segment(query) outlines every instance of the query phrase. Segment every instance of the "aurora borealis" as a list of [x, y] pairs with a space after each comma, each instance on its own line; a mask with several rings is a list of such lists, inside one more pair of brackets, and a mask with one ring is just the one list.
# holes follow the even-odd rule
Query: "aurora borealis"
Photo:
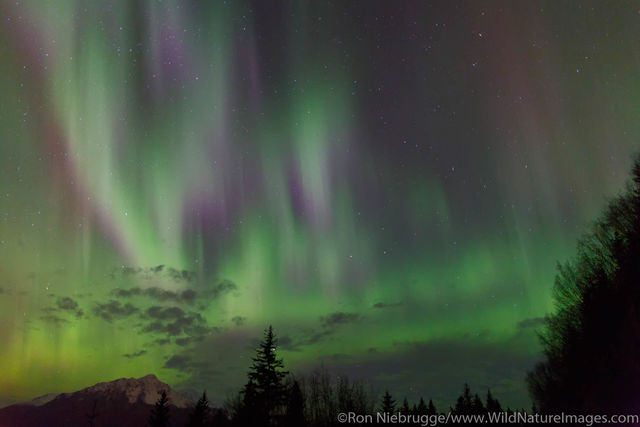
[[490, 389], [508, 405], [529, 406], [523, 377], [540, 355], [534, 329], [552, 308], [551, 291], [556, 263], [571, 258], [577, 238], [624, 183], [640, 133], [639, 16], [636, 2], [386, 2], [376, 1], [244, 2], [156, 0], [120, 1], [29, 0], [0, 2], [0, 403], [9, 403], [52, 392], [72, 391], [102, 381], [153, 373], [177, 389], [205, 389], [219, 402], [243, 383], [252, 350], [266, 325], [273, 323], [287, 369], [301, 373], [320, 365], [392, 390], [398, 398], [424, 396], [449, 405], [466, 380], [476, 390]]

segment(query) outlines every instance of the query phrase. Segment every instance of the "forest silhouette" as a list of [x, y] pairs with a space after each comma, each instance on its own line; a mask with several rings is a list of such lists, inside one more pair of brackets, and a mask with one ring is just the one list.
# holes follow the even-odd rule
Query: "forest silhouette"
[[[539, 335], [543, 348], [543, 358], [526, 377], [534, 407], [519, 412], [547, 414], [638, 414], [640, 404], [634, 392], [640, 388], [640, 247], [640, 155], [634, 161], [631, 178], [622, 193], [609, 202], [602, 215], [579, 241], [574, 259], [559, 266], [553, 289], [554, 313], [548, 316]], [[323, 371], [317, 371], [307, 376], [297, 377], [285, 371], [283, 361], [277, 355], [277, 339], [271, 326], [268, 326], [248, 372], [248, 381], [238, 393], [227, 401], [223, 408], [211, 409], [205, 392], [192, 410], [187, 426], [330, 426], [341, 425], [337, 417], [339, 413], [371, 414], [377, 411], [422, 416], [431, 416], [446, 413], [473, 415], [496, 413], [513, 413], [512, 408], [505, 409], [488, 389], [483, 399], [466, 384], [454, 405], [446, 408], [436, 408], [432, 400], [409, 403], [405, 397], [400, 403], [388, 390], [379, 398], [367, 384]], [[169, 426], [170, 418], [166, 394], [162, 394], [149, 416], [149, 426]]]

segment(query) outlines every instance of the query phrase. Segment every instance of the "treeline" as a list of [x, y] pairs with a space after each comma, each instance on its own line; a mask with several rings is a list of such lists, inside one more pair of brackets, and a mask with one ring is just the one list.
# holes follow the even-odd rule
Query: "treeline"
[[[270, 426], [295, 427], [312, 427], [337, 426], [342, 424], [337, 416], [341, 413], [363, 415], [381, 413], [410, 415], [420, 417], [431, 417], [441, 414], [479, 415], [490, 413], [513, 412], [508, 408], [504, 409], [488, 389], [484, 400], [477, 394], [472, 394], [469, 385], [465, 385], [454, 406], [438, 410], [431, 399], [427, 401], [421, 397], [419, 401], [410, 403], [405, 397], [400, 403], [387, 390], [382, 397], [376, 397], [371, 387], [360, 381], [352, 381], [344, 376], [333, 376], [323, 369], [302, 377], [296, 377], [285, 371], [283, 361], [276, 356], [277, 341], [270, 326], [257, 350], [248, 374], [248, 381], [239, 393], [227, 400], [223, 408], [211, 409], [205, 392], [191, 411], [187, 427], [215, 426], [220, 427]], [[166, 394], [162, 393], [151, 414], [149, 424], [153, 427], [165, 427], [169, 425], [170, 414]]]

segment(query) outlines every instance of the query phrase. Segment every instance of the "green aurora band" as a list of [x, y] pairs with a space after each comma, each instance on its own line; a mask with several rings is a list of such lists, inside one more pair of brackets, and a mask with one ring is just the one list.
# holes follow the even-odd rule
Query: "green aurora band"
[[[515, 5], [509, 8], [469, 6], [465, 14], [442, 3], [444, 11], [410, 2], [394, 12], [382, 5], [284, 2], [270, 9], [250, 2], [116, 1], [26, 1], [1, 4], [0, 59], [0, 343], [0, 404], [51, 392], [71, 391], [102, 381], [154, 373], [177, 388], [206, 388], [219, 400], [242, 384], [252, 348], [265, 326], [274, 324], [287, 368], [298, 373], [322, 364], [391, 387], [400, 396], [431, 396], [447, 405], [464, 380], [480, 390], [489, 387], [510, 404], [527, 405], [522, 377], [539, 353], [532, 323], [553, 309], [550, 294], [556, 262], [570, 258], [576, 241], [609, 197], [623, 185], [638, 130], [637, 61], [623, 52], [634, 36], [614, 28], [639, 28], [631, 3], [604, 11], [586, 7], [570, 19], [570, 5]], [[581, 36], [570, 35], [565, 19], [581, 22]], [[421, 350], [441, 365], [419, 368]], [[498, 370], [490, 359], [515, 361]]]

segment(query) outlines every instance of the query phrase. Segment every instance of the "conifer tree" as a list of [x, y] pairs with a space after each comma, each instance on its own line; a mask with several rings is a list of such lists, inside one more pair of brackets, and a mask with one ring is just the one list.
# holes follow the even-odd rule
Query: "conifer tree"
[[167, 427], [169, 424], [169, 400], [166, 391], [162, 390], [159, 394], [160, 396], [152, 409], [149, 420], [149, 427]]
[[430, 398], [427, 409], [427, 414], [430, 415], [436, 415], [437, 413], [437, 411], [431, 399]]
[[207, 423], [210, 411], [209, 404], [205, 391], [203, 393], [199, 400], [198, 400], [189, 417], [188, 427], [204, 427]]
[[491, 392], [489, 388], [487, 392], [486, 403], [486, 408], [488, 412], [495, 413], [503, 412], [503, 411], [499, 402], [497, 399], [493, 398], [493, 397]]
[[386, 390], [382, 400], [382, 412], [391, 413], [395, 413], [396, 409], [395, 405], [396, 403], [394, 399], [392, 397], [388, 390]]
[[406, 397], [405, 397], [402, 404], [401, 413], [405, 414], [409, 414], [410, 413], [410, 409], [408, 401]]
[[466, 382], [464, 385], [463, 395], [459, 396], [456, 403], [455, 412], [458, 414], [472, 414], [472, 399], [470, 389]]
[[252, 359], [253, 363], [248, 374], [249, 379], [243, 390], [243, 406], [241, 415], [245, 422], [267, 426], [276, 424], [278, 419], [282, 414], [287, 401], [287, 391], [283, 381], [287, 373], [283, 370], [284, 366], [282, 359], [278, 359], [276, 353], [277, 340], [273, 332], [273, 327], [269, 326], [265, 333], [264, 338], [256, 351], [256, 356]]
[[481, 414], [485, 412], [485, 408], [481, 399], [480, 398], [477, 393], [476, 393], [473, 398], [471, 408], [471, 412], [474, 414]]

